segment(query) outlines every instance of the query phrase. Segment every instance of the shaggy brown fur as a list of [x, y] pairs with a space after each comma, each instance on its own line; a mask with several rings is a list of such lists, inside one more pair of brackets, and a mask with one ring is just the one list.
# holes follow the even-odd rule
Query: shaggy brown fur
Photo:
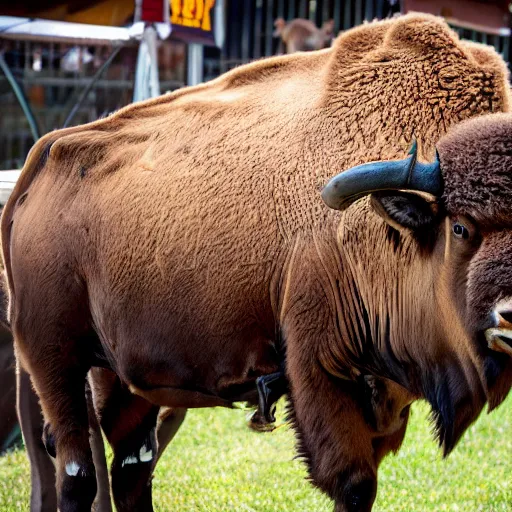
[[2, 217], [2, 238], [10, 291], [11, 318], [21, 363], [29, 369], [56, 441], [60, 510], [89, 510], [95, 490], [83, 389], [89, 366], [107, 363], [135, 393], [158, 405], [181, 407], [229, 405], [235, 400], [252, 400], [256, 376], [277, 371], [285, 348], [294, 422], [313, 482], [335, 499], [337, 511], [370, 511], [375, 496], [378, 465], [385, 454], [400, 447], [406, 424], [390, 436], [381, 436], [365, 420], [357, 377], [362, 373], [386, 376], [432, 402], [442, 443], [448, 452], [485, 403], [487, 389], [477, 356], [469, 344], [439, 276], [451, 271], [437, 251], [433, 256], [411, 234], [394, 232], [363, 200], [341, 214], [325, 208], [318, 193], [329, 177], [343, 169], [371, 160], [402, 157], [415, 134], [423, 158], [432, 158], [436, 141], [452, 125], [469, 117], [510, 108], [506, 67], [494, 51], [459, 42], [443, 22], [434, 17], [414, 15], [363, 26], [342, 35], [331, 49], [270, 59], [241, 67], [212, 82], [128, 107], [106, 119], [88, 125], [48, 134], [35, 145]]
[[491, 117], [486, 117], [462, 123], [439, 142], [438, 146], [444, 179], [446, 184], [443, 199], [449, 211], [455, 215], [470, 215], [481, 225], [494, 225], [498, 222], [503, 223], [506, 228], [510, 223], [512, 207], [512, 137], [512, 117], [506, 114], [499, 114]]

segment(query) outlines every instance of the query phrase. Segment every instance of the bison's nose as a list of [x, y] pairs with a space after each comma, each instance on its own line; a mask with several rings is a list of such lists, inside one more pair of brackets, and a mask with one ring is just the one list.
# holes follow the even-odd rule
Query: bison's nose
[[510, 299], [505, 301], [500, 302], [493, 311], [494, 327], [486, 330], [485, 335], [488, 343], [488, 347], [492, 350], [505, 353], [512, 356], [512, 302]]

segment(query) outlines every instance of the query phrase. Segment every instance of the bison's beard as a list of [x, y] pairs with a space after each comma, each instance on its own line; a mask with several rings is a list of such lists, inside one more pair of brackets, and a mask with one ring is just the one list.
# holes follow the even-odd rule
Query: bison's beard
[[431, 405], [431, 418], [434, 428], [434, 433], [443, 451], [443, 455], [447, 456], [454, 448], [466, 430], [478, 417], [486, 402], [486, 394], [476, 368], [465, 371], [459, 363], [454, 361], [448, 365], [422, 369], [421, 387], [423, 396]]

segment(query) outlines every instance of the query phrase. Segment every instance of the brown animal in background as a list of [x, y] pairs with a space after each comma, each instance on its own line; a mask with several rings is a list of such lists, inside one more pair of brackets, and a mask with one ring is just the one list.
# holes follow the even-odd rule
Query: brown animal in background
[[325, 21], [320, 29], [310, 20], [297, 18], [287, 22], [282, 18], [277, 18], [274, 23], [275, 30], [273, 35], [280, 38], [281, 42], [281, 47], [285, 49], [285, 53], [281, 49], [278, 53], [284, 53], [290, 54], [299, 51], [304, 51], [319, 50], [330, 46], [332, 40], [334, 35], [334, 20]]
[[0, 454], [13, 447], [18, 440], [20, 431], [16, 411], [16, 381], [15, 360], [13, 344], [13, 338], [8, 325], [7, 314], [7, 305], [6, 286], [2, 277], [3, 267], [0, 263]]
[[15, 367], [15, 360], [12, 342], [12, 337], [8, 329], [0, 321], [0, 454], [12, 446], [13, 442], [19, 437], [18, 421], [16, 413], [16, 390]]
[[[358, 378], [364, 374], [390, 379], [431, 404], [439, 440], [447, 455], [487, 402], [493, 409], [509, 391], [512, 375], [509, 356], [491, 349], [481, 340], [486, 325], [468, 321], [484, 292], [485, 275], [499, 270], [487, 253], [479, 251], [469, 220], [454, 218], [446, 208], [453, 196], [439, 196], [442, 185], [449, 191], [450, 172], [441, 180], [437, 164], [417, 164], [417, 160], [433, 159], [435, 144], [450, 126], [471, 117], [510, 109], [506, 65], [494, 50], [461, 42], [443, 21], [430, 16], [411, 15], [393, 20], [366, 25], [342, 34], [331, 49], [264, 60], [236, 69], [211, 82], [128, 107], [101, 121], [48, 134], [34, 146], [2, 218], [2, 244], [10, 295], [10, 317], [20, 362], [30, 372], [56, 445], [59, 505], [61, 512], [89, 510], [96, 491], [84, 391], [86, 374], [92, 366], [108, 366], [133, 393], [158, 406], [187, 407], [231, 406], [234, 401], [256, 402], [254, 379], [277, 371], [285, 358], [292, 418], [313, 483], [334, 499], [337, 512], [371, 510], [377, 487], [377, 470], [384, 455], [400, 447], [406, 424], [391, 435], [382, 435], [365, 420]], [[369, 193], [372, 186], [389, 188], [340, 212], [324, 207], [319, 191], [335, 172], [373, 160], [403, 158], [414, 134], [421, 150], [391, 169], [386, 183], [381, 172], [377, 183], [359, 173], [350, 202]], [[151, 433], [156, 420], [152, 411], [133, 428], [144, 428], [137, 463], [155, 464]], [[507, 297], [510, 272], [502, 272], [490, 292], [484, 311], [491, 315], [497, 295]], [[338, 204], [336, 180], [327, 187], [326, 200]], [[486, 228], [501, 248], [503, 242], [491, 218]], [[152, 509], [145, 499], [137, 510]]]

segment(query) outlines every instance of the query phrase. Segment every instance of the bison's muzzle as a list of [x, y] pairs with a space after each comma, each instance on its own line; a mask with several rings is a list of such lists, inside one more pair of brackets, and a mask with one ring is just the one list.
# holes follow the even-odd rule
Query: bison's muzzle
[[493, 318], [495, 323], [495, 327], [490, 328], [485, 331], [485, 335], [489, 348], [492, 350], [505, 353], [505, 354], [512, 355], [512, 312], [511, 305], [507, 302], [501, 301], [495, 309], [493, 313]]

